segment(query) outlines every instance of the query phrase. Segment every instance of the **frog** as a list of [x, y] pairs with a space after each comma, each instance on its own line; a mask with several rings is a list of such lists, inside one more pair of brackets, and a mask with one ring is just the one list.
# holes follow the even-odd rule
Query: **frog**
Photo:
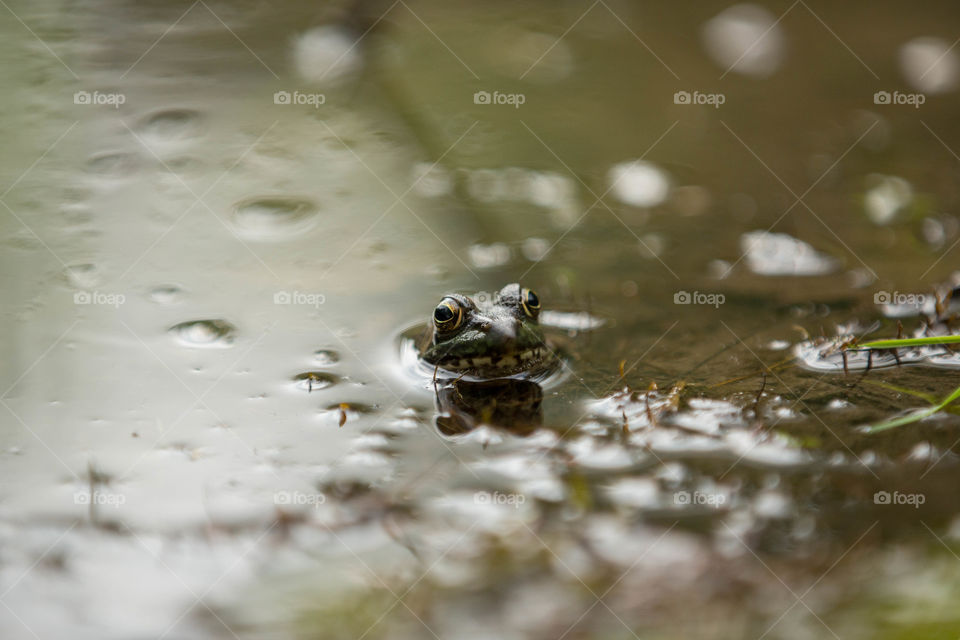
[[505, 378], [545, 370], [555, 359], [554, 350], [549, 346], [539, 322], [541, 303], [539, 296], [532, 289], [521, 287], [520, 283], [512, 283], [505, 286], [487, 301], [478, 295], [476, 300], [466, 295], [451, 293], [444, 296], [434, 310], [430, 321], [431, 331], [429, 341], [421, 355], [422, 360], [438, 371], [442, 370], [463, 376], [467, 375], [482, 379]]

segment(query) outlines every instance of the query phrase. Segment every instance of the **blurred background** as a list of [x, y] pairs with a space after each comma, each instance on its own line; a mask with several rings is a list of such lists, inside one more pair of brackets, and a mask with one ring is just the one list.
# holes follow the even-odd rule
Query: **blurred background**
[[[946, 395], [957, 385], [956, 369], [916, 366], [853, 374], [798, 368], [791, 350], [808, 335], [835, 335], [838, 325], [857, 326], [876, 337], [897, 335], [897, 318], [882, 305], [955, 283], [960, 204], [960, 9], [951, 1], [854, 3], [549, 1], [163, 2], [5, 1], [0, 8], [5, 153], [0, 158], [0, 358], [0, 634], [4, 638], [956, 638], [959, 634], [958, 419], [951, 414], [870, 436], [856, 427]], [[445, 292], [493, 292], [511, 281], [537, 290], [565, 349], [565, 377], [543, 391], [543, 427], [528, 435], [485, 426], [455, 437], [437, 428], [434, 394], [401, 360], [403, 336], [421, 329]], [[649, 400], [673, 416], [658, 425]]]

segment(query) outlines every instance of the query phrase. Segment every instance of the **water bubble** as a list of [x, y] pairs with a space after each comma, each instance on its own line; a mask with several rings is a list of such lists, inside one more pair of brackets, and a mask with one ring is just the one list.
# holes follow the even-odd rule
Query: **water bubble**
[[201, 119], [198, 112], [190, 109], [168, 109], [153, 113], [145, 118], [139, 129], [143, 138], [150, 142], [169, 142], [194, 137], [199, 133]]
[[322, 366], [331, 366], [339, 362], [340, 358], [339, 354], [335, 351], [326, 349], [322, 349], [314, 352], [314, 359], [316, 363]]
[[182, 296], [183, 291], [178, 285], [172, 284], [165, 284], [154, 287], [148, 294], [150, 300], [159, 304], [173, 304], [179, 302]]
[[68, 281], [71, 286], [81, 289], [88, 289], [96, 287], [101, 282], [100, 273], [96, 265], [88, 263], [67, 266], [65, 270], [65, 274]]
[[117, 178], [134, 173], [140, 166], [139, 158], [135, 154], [117, 151], [113, 151], [96, 154], [90, 157], [87, 162], [87, 169], [90, 173], [109, 178]]
[[310, 392], [328, 388], [336, 384], [340, 380], [335, 376], [326, 372], [309, 371], [294, 376], [293, 380], [297, 388]]
[[200, 320], [183, 322], [170, 328], [169, 332], [177, 338], [184, 346], [207, 348], [225, 348], [232, 345], [236, 328], [230, 323], [221, 319], [212, 319], [210, 320]]
[[299, 234], [309, 229], [316, 223], [317, 205], [309, 199], [293, 197], [276, 196], [250, 199], [236, 204], [233, 220], [242, 235], [255, 239], [275, 239]]

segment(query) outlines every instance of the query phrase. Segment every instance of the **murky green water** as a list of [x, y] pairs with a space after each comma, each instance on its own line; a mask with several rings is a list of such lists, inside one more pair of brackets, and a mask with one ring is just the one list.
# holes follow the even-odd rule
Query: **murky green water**
[[[0, 294], [4, 334], [0, 405], [0, 634], [4, 638], [674, 638], [954, 638], [960, 631], [954, 603], [960, 590], [957, 417], [948, 413], [877, 435], [856, 428], [943, 397], [957, 387], [956, 367], [919, 365], [844, 373], [797, 367], [794, 346], [854, 321], [876, 338], [897, 335], [896, 320], [885, 306], [953, 281], [960, 205], [958, 11], [952, 2], [856, 6], [699, 3], [368, 3], [199, 3], [12, 2], [0, 8], [5, 150], [0, 163]], [[490, 292], [517, 280], [540, 293], [552, 342], [566, 354], [564, 370], [541, 387], [504, 390], [496, 424], [458, 430], [437, 416], [437, 391], [403, 359], [401, 346], [447, 291]], [[485, 402], [464, 390], [446, 401]]]

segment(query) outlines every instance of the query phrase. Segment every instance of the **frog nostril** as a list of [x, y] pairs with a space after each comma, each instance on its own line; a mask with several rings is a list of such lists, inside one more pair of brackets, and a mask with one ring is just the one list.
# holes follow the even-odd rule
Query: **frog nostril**
[[492, 325], [492, 323], [488, 321], [487, 321], [480, 323], [480, 328], [482, 332], [487, 332], [491, 329]]

